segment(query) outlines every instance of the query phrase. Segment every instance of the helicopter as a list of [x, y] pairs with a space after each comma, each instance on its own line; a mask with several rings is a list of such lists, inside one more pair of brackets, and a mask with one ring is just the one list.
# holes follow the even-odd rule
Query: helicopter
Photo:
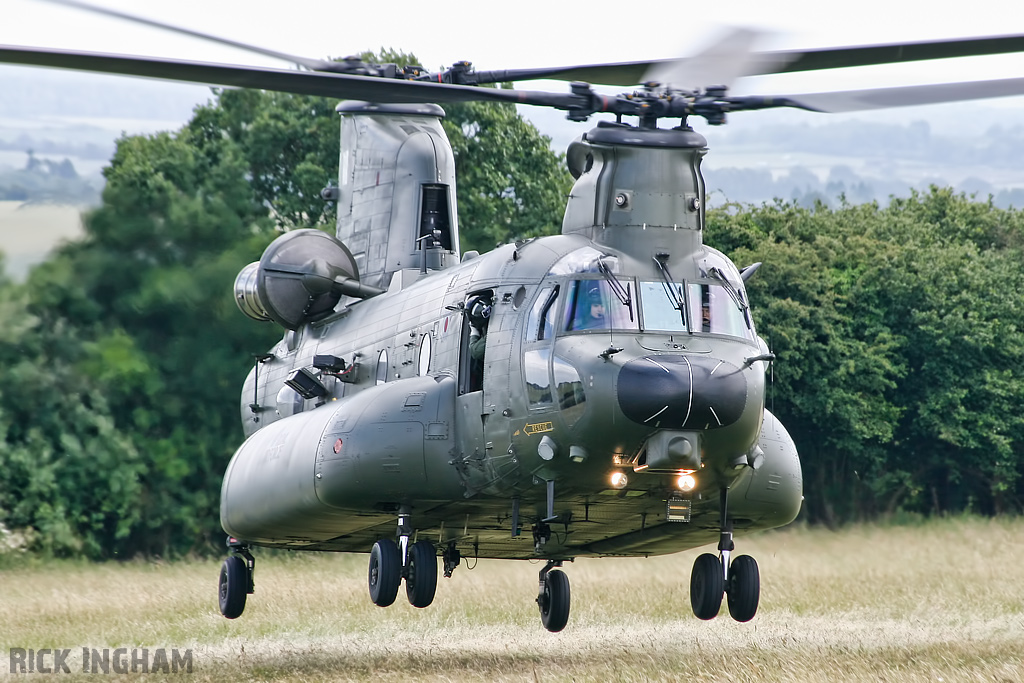
[[[1024, 51], [1024, 35], [762, 53], [746, 52], [738, 34], [727, 50], [735, 63], [698, 88], [679, 88], [687, 63], [673, 60], [477, 72], [467, 61], [435, 73], [416, 65], [314, 60], [273, 53], [304, 71], [0, 45], [0, 62], [92, 71], [337, 97], [342, 139], [337, 185], [326, 186], [321, 196], [339, 207], [336, 233], [296, 229], [277, 238], [235, 281], [234, 297], [244, 315], [282, 328], [281, 342], [257, 357], [241, 389], [240, 413], [245, 439], [224, 471], [220, 516], [229, 550], [218, 579], [220, 612], [238, 619], [255, 587], [255, 548], [369, 553], [367, 589], [376, 606], [392, 606], [402, 586], [413, 607], [428, 608], [436, 595], [438, 571], [451, 578], [464, 557], [542, 561], [536, 598], [543, 627], [555, 633], [568, 625], [572, 595], [564, 565], [578, 557], [634, 557], [673, 553], [717, 542], [717, 552], [698, 555], [690, 574], [690, 603], [696, 618], [713, 620], [725, 602], [731, 618], [746, 623], [755, 617], [760, 602], [760, 573], [754, 557], [735, 554], [737, 536], [788, 525], [800, 512], [803, 484], [798, 450], [781, 421], [765, 407], [766, 374], [774, 356], [756, 329], [746, 284], [761, 264], [739, 266], [704, 242], [706, 190], [700, 168], [708, 141], [689, 125], [696, 117], [721, 126], [733, 112], [787, 107], [827, 113], [1024, 93], [1024, 79], [768, 97], [730, 95], [729, 82], [740, 76]], [[612, 114], [572, 142], [565, 157], [574, 180], [559, 235], [520, 241], [483, 254], [460, 250], [454, 155], [440, 123], [445, 102], [507, 102], [559, 109], [581, 124], [597, 113]], [[567, 80], [567, 94], [479, 87], [535, 79]], [[66, 0], [66, 4], [153, 24], [150, 20]], [[619, 95], [598, 94], [593, 83], [632, 89]]]

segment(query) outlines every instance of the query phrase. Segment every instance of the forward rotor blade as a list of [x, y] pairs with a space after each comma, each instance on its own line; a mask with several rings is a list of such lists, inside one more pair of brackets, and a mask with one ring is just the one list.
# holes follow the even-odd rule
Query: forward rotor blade
[[158, 21], [76, 0], [42, 0], [50, 3], [69, 7], [97, 14], [104, 15], [185, 35], [278, 59], [308, 68], [317, 71], [329, 71], [337, 69], [337, 63], [287, 54], [186, 28], [163, 23]]
[[[0, 63], [7, 63], [154, 78], [232, 87], [262, 89], [289, 93], [371, 101], [379, 103], [436, 103], [482, 101], [497, 101], [538, 105], [570, 110], [589, 100], [575, 95], [524, 91], [413, 81], [334, 73], [296, 71], [211, 63], [0, 45]], [[613, 102], [607, 98], [598, 98], [599, 102]]]
[[[822, 70], [838, 68], [880, 65], [948, 58], [991, 55], [1024, 52], [1024, 34], [984, 37], [803, 50], [757, 52], [751, 53], [747, 68], [740, 76], [749, 76]], [[684, 58], [680, 60], [660, 60], [531, 69], [479, 72], [477, 82], [519, 81], [541, 79], [584, 81], [588, 83], [628, 87], [646, 82], [648, 75], [685, 65], [688, 60]], [[700, 86], [718, 84], [707, 82]]]

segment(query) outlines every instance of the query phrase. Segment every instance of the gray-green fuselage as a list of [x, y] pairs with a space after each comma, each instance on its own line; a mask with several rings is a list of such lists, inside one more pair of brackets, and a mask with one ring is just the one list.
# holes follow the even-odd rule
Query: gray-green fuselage
[[[703, 243], [703, 181], [698, 170], [705, 140], [688, 129], [643, 131], [598, 127], [569, 150], [569, 165], [577, 177], [560, 235], [526, 241], [444, 264], [410, 269], [412, 242], [375, 247], [372, 239], [355, 251], [368, 267], [385, 293], [365, 299], [345, 298], [330, 315], [290, 330], [264, 361], [257, 363], [242, 389], [242, 416], [248, 438], [228, 465], [222, 489], [222, 525], [229, 534], [249, 544], [310, 550], [369, 551], [377, 539], [395, 537], [397, 511], [407, 511], [415, 536], [477, 557], [562, 559], [591, 555], [635, 556], [675, 552], [716, 541], [720, 533], [720, 493], [727, 488], [729, 521], [737, 534], [784, 525], [797, 516], [803, 495], [797, 451], [783, 426], [764, 407], [767, 349], [755, 332], [742, 276], [731, 260]], [[339, 223], [339, 237], [365, 237], [377, 218], [355, 210], [415, 213], [413, 200], [399, 200], [402, 169], [432, 166], [400, 162], [411, 139], [428, 155], [443, 149], [441, 127], [375, 116], [347, 120], [351, 134], [372, 138], [366, 155], [343, 153], [341, 199], [353, 212]], [[492, 303], [481, 365], [471, 359], [469, 302], [481, 297]], [[326, 395], [304, 399], [284, 382], [300, 367], [318, 375]], [[393, 145], [398, 162], [394, 191], [380, 189], [382, 140]], [[345, 360], [345, 370], [313, 370], [316, 355]], [[537, 544], [532, 528], [551, 532]]]
[[[594, 248], [579, 236], [560, 236], [507, 246], [451, 269], [419, 278], [416, 272], [404, 273], [413, 283], [375, 298], [353, 302], [329, 318], [288, 333], [244, 384], [241, 409], [250, 435], [233, 460], [224, 478], [222, 516], [227, 532], [258, 545], [327, 550], [367, 551], [378, 537], [393, 537], [396, 509], [410, 505], [418, 535], [439, 542], [459, 541], [464, 553], [487, 557], [536, 557], [531, 541], [511, 528], [513, 499], [519, 498], [521, 527], [546, 517], [546, 483], [553, 480], [558, 527], [543, 556], [644, 555], [678, 551], [710, 542], [718, 538], [718, 490], [730, 485], [730, 515], [738, 532], [787, 524], [799, 508], [801, 485], [795, 450], [781, 426], [764, 411], [764, 361], [742, 368], [746, 359], [762, 353], [754, 336], [646, 329], [646, 316], [664, 310], [662, 284], [648, 271], [635, 278], [625, 267], [615, 277], [632, 292], [635, 327], [628, 323], [628, 307], [615, 300], [605, 302], [626, 328], [567, 331], [571, 291], [581, 283], [607, 288], [607, 280], [597, 273], [566, 272], [554, 266]], [[668, 372], [646, 362], [655, 373], [695, 372], [678, 360], [713, 361], [742, 392], [735, 420], [719, 428], [711, 411], [671, 425], [655, 416], [647, 423], [626, 416], [619, 401], [622, 367], [661, 358]], [[650, 437], [666, 430], [696, 436], [700, 449], [690, 523], [666, 522], [666, 500], [677, 496], [678, 472], [647, 472], [635, 462]], [[470, 293], [494, 291], [480, 389], [470, 391], [469, 364], [462, 361], [469, 328], [460, 307]], [[330, 354], [347, 360], [351, 376], [322, 378], [330, 393], [326, 398], [304, 400], [283, 384], [292, 369], [311, 366], [314, 354]], [[733, 464], [759, 444], [766, 457], [758, 469]], [[685, 385], [678, 396], [653, 397], [654, 403], [694, 402]], [[613, 488], [608, 477], [621, 470], [629, 479], [624, 489]], [[548, 338], [537, 338], [544, 314], [551, 320]], [[706, 251], [722, 267], [732, 266], [722, 255]], [[716, 288], [720, 283], [696, 281], [686, 285]], [[610, 346], [622, 351], [601, 357]]]

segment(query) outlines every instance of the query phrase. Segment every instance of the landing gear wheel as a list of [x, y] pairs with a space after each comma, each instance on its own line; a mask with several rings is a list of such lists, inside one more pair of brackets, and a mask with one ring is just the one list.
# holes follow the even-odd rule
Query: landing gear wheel
[[758, 566], [753, 557], [742, 555], [735, 558], [730, 567], [728, 593], [728, 606], [730, 614], [736, 621], [743, 622], [749, 621], [755, 616], [759, 602], [760, 587]]
[[225, 618], [232, 619], [238, 618], [244, 611], [249, 584], [248, 569], [243, 559], [235, 554], [225, 559], [221, 568], [219, 580], [219, 609]]
[[695, 562], [691, 573], [690, 590], [691, 605], [694, 613], [699, 619], [708, 620], [715, 618], [719, 612], [724, 592], [724, 586], [723, 567], [720, 559], [712, 554], [706, 553], [699, 556]]
[[377, 605], [383, 607], [390, 606], [396, 599], [401, 579], [401, 560], [397, 545], [391, 539], [381, 539], [374, 544], [370, 555], [368, 577], [369, 590], [372, 601]]
[[408, 563], [406, 570], [406, 591], [410, 604], [418, 608], [425, 608], [431, 604], [435, 595], [437, 583], [437, 560], [436, 551], [431, 541], [418, 541], [409, 548]]
[[555, 569], [550, 571], [545, 575], [542, 593], [538, 597], [542, 622], [546, 629], [551, 632], [559, 632], [566, 626], [570, 609], [570, 587], [568, 577], [563, 571]]

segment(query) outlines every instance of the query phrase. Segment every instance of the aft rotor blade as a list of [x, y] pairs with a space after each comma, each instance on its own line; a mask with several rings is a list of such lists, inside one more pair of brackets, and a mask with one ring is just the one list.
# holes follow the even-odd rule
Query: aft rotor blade
[[[816, 49], [802, 50], [757, 52], [751, 53], [745, 76], [764, 75], [890, 64], [948, 58], [979, 56], [1024, 52], [1024, 34], [1011, 35]], [[657, 74], [659, 69], [671, 69], [688, 61], [685, 57], [679, 60], [660, 60], [545, 68], [478, 72], [477, 83], [546, 79], [587, 82], [594, 84], [630, 86], [646, 82], [649, 74]], [[702, 86], [714, 84], [702, 82]]]
[[1024, 95], [1024, 78], [869, 89], [849, 91], [804, 94], [772, 97], [746, 97], [726, 98], [732, 111], [785, 107], [791, 107], [826, 113], [836, 113], [933, 104]]
[[292, 55], [256, 46], [198, 31], [161, 22], [144, 17], [107, 8], [76, 0], [42, 0], [50, 3], [74, 8], [93, 13], [104, 15], [185, 35], [255, 53], [293, 63], [314, 70], [331, 71], [333, 65], [337, 67], [336, 63], [328, 61]]
[[[522, 91], [413, 81], [334, 73], [296, 71], [256, 67], [108, 54], [0, 45], [0, 63], [7, 63], [154, 78], [232, 87], [262, 89], [289, 93], [371, 101], [379, 103], [441, 103], [483, 101], [497, 101], [545, 106], [568, 110], [591, 104], [591, 99], [569, 94]], [[597, 97], [593, 111], [607, 111], [614, 99]]]

